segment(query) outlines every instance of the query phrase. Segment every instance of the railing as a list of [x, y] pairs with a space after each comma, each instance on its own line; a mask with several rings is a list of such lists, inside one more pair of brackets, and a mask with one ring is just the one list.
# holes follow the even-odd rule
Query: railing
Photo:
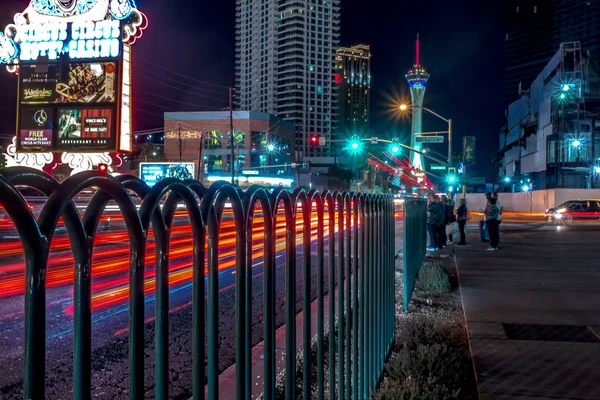
[[409, 304], [420, 269], [425, 259], [427, 239], [426, 224], [426, 212], [427, 202], [422, 199], [407, 199], [404, 204], [404, 247], [403, 268], [404, 272], [403, 277], [403, 304], [404, 310], [407, 314], [409, 309]]
[[[303, 221], [310, 221], [313, 211], [317, 216], [317, 360], [311, 357], [311, 255], [311, 224], [304, 223], [302, 235], [304, 295], [303, 306], [303, 390], [305, 399], [311, 399], [313, 361], [317, 364], [317, 398], [325, 399], [325, 374], [334, 383], [337, 363], [337, 389], [331, 385], [329, 399], [367, 399], [376, 386], [394, 337], [395, 288], [394, 283], [394, 209], [392, 197], [340, 192], [268, 190], [256, 186], [244, 191], [225, 182], [217, 182], [206, 188], [196, 181], [167, 178], [150, 188], [136, 177], [122, 175], [117, 178], [93, 172], [82, 172], [60, 184], [45, 173], [27, 168], [15, 167], [0, 170], [0, 203], [12, 220], [23, 244], [26, 267], [25, 296], [25, 342], [24, 399], [43, 399], [45, 395], [46, 319], [46, 275], [51, 242], [60, 217], [64, 220], [74, 256], [74, 338], [73, 399], [91, 398], [91, 275], [94, 237], [102, 214], [109, 201], [114, 200], [120, 209], [130, 237], [129, 278], [129, 399], [144, 399], [144, 275], [147, 232], [151, 226], [155, 236], [156, 252], [155, 398], [169, 399], [169, 240], [171, 227], [178, 204], [183, 203], [189, 215], [193, 234], [192, 328], [193, 399], [205, 398], [205, 376], [208, 383], [208, 399], [217, 399], [219, 395], [219, 310], [219, 229], [226, 202], [231, 204], [236, 231], [235, 331], [236, 398], [249, 399], [251, 391], [251, 333], [249, 329], [252, 299], [252, 225], [258, 203], [264, 220], [264, 398], [274, 400], [276, 379], [275, 340], [275, 228], [281, 204], [286, 227], [286, 260], [285, 265], [286, 313], [285, 370], [287, 399], [296, 399], [296, 311], [295, 307], [296, 267], [296, 216], [302, 212]], [[30, 186], [48, 197], [37, 220], [17, 187]], [[98, 187], [81, 218], [73, 201], [78, 192]], [[324, 369], [325, 312], [324, 307], [326, 291], [329, 296], [329, 367]], [[329, 220], [328, 265], [325, 267], [325, 217]], [[142, 199], [139, 212], [130, 193]], [[414, 231], [413, 218], [404, 216]], [[336, 322], [338, 339], [336, 347], [334, 338]], [[329, 279], [325, 282], [324, 270], [327, 266]], [[336, 276], [337, 280], [337, 313], [335, 301]], [[208, 345], [205, 349], [205, 331], [208, 337]], [[205, 299], [208, 312], [205, 316]]]

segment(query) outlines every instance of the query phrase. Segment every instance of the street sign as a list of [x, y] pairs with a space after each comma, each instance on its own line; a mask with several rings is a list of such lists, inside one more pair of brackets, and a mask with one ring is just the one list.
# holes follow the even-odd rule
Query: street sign
[[468, 184], [475, 185], [484, 185], [486, 182], [486, 178], [484, 177], [468, 177], [467, 182]]
[[242, 170], [242, 174], [245, 175], [258, 175], [261, 173], [257, 170]]
[[430, 170], [439, 170], [441, 171], [446, 170], [447, 167], [445, 165], [437, 164], [433, 164], [431, 165], [430, 166]]
[[371, 140], [371, 144], [375, 144], [374, 145], [378, 144], [378, 137], [372, 137]]
[[416, 136], [415, 138], [416, 142], [423, 143], [444, 143], [444, 136]]
[[475, 162], [475, 158], [476, 138], [473, 136], [464, 136], [463, 139], [463, 160], [465, 164], [469, 165], [473, 165]]

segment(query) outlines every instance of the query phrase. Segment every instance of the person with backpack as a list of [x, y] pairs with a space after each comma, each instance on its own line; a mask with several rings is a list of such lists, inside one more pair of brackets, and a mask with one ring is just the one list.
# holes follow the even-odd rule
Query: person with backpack
[[442, 206], [438, 198], [433, 192], [428, 194], [429, 200], [427, 210], [427, 231], [429, 235], [429, 247], [426, 249], [429, 251], [435, 251], [440, 250], [439, 235], [439, 226], [443, 219]]
[[446, 232], [447, 240], [446, 244], [453, 244], [454, 223], [456, 222], [456, 217], [454, 212], [455, 204], [451, 198], [447, 198], [446, 203], [445, 215], [446, 217]]

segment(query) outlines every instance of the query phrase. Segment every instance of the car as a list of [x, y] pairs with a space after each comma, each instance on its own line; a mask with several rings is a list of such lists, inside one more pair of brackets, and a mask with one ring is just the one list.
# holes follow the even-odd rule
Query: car
[[557, 207], [547, 209], [545, 214], [549, 222], [569, 222], [575, 220], [600, 220], [600, 199], [584, 199], [582, 200], [571, 200], [563, 203]]

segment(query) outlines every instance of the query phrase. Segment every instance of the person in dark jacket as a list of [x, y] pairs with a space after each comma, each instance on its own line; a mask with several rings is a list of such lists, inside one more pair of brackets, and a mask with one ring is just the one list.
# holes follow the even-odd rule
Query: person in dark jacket
[[460, 205], [456, 213], [460, 235], [460, 241], [457, 245], [466, 245], [466, 236], [465, 229], [468, 217], [468, 211], [466, 206], [466, 202], [465, 198], [460, 200]]
[[447, 215], [447, 197], [442, 195], [439, 201], [441, 205], [442, 211], [442, 219], [438, 227], [438, 231], [440, 248], [443, 248], [447, 243], [446, 227], [448, 222]]
[[497, 203], [497, 199], [491, 196], [488, 206], [486, 210], [486, 222], [488, 230], [490, 237], [490, 246], [487, 250], [493, 251], [498, 250], [499, 240], [499, 231], [500, 213], [500, 209]]
[[429, 236], [429, 246], [428, 251], [436, 251], [440, 249], [439, 236], [439, 226], [442, 221], [443, 223], [443, 215], [442, 206], [438, 197], [433, 193], [429, 193], [429, 201], [427, 211], [427, 229]]
[[447, 198], [446, 203], [445, 215], [446, 219], [446, 225], [445, 229], [446, 231], [447, 240], [446, 244], [452, 244], [453, 242], [454, 222], [456, 222], [456, 218], [454, 212], [455, 204], [451, 198]]

